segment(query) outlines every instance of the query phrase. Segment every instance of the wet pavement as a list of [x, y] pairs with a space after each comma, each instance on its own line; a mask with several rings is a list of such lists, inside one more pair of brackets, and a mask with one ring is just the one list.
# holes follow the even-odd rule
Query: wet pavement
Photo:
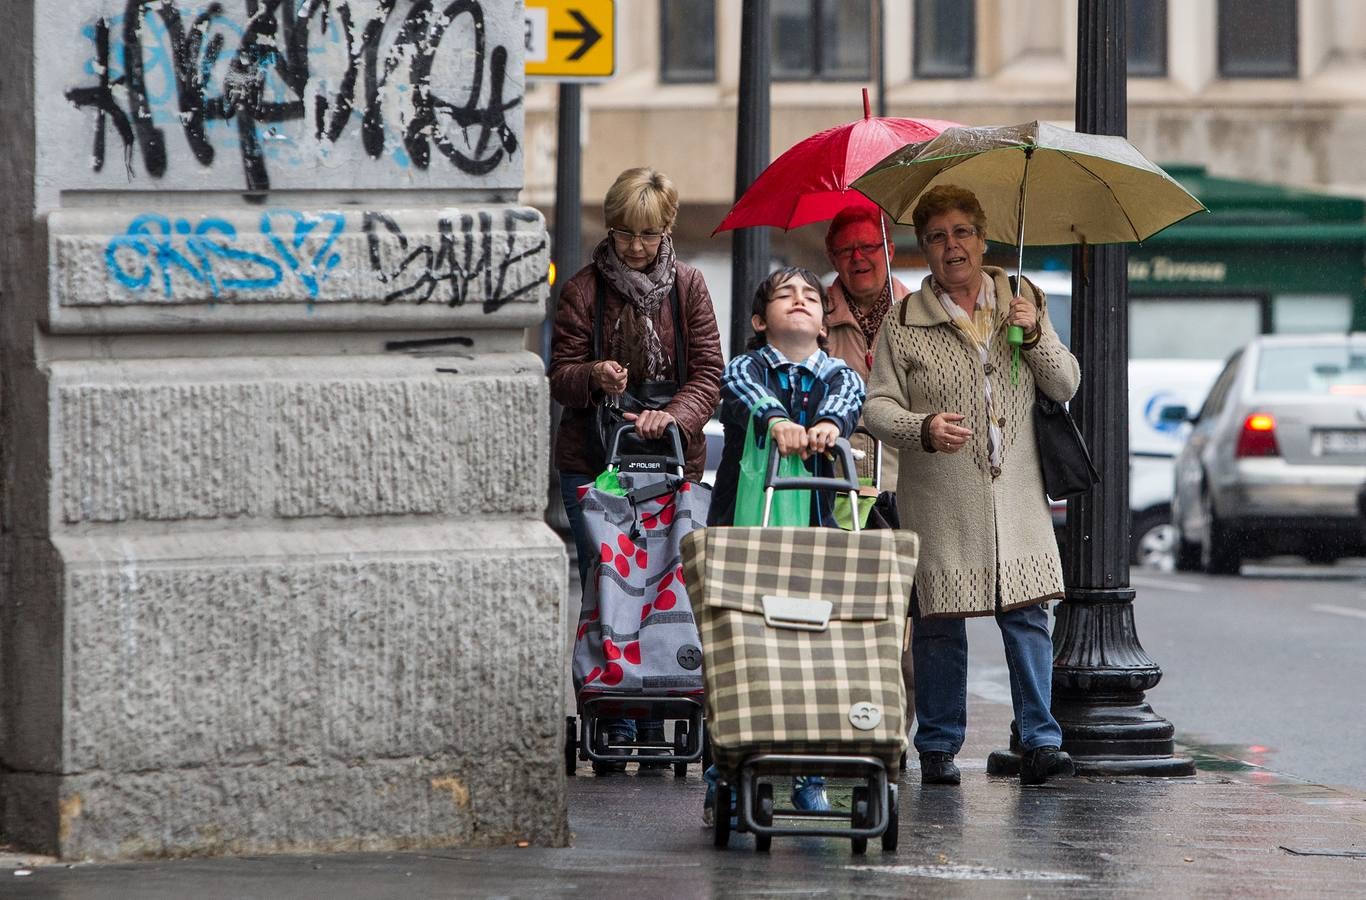
[[970, 696], [969, 742], [958, 759], [965, 775], [961, 788], [921, 787], [914, 766], [902, 780], [900, 850], [883, 854], [873, 840], [866, 856], [852, 856], [848, 841], [820, 838], [776, 838], [769, 854], [755, 853], [751, 836], [734, 835], [729, 851], [716, 851], [699, 818], [704, 787], [695, 765], [686, 777], [621, 775], [596, 779], [584, 763], [570, 785], [572, 848], [453, 849], [407, 853], [168, 861], [115, 865], [68, 865], [10, 856], [0, 874], [0, 896], [44, 898], [372, 898], [616, 896], [633, 898], [756, 897], [1074, 896], [1083, 897], [1258, 896], [1366, 896], [1366, 794], [1305, 783], [1228, 757], [1217, 748], [1196, 748], [1197, 776], [1171, 780], [1077, 778], [1029, 788], [985, 774], [986, 757], [1009, 726], [1009, 707]]

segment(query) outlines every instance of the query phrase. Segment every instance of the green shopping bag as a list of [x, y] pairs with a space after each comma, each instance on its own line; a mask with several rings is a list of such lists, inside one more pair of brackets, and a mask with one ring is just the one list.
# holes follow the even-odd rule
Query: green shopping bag
[[599, 474], [592, 485], [593, 489], [618, 497], [626, 496], [627, 490], [621, 485], [617, 466], [610, 466]]
[[[762, 524], [769, 448], [758, 448], [753, 430], [753, 420], [751, 416], [747, 428], [737, 488], [734, 521], [734, 526], [758, 526]], [[775, 490], [768, 526], [809, 526], [811, 517], [811, 493], [806, 490]], [[778, 477], [808, 477], [809, 473], [798, 454], [780, 458]]]
[[[852, 524], [849, 510], [850, 504], [848, 495], [844, 493], [837, 493], [834, 499], [833, 513], [838, 527], [847, 531], [852, 531]], [[860, 530], [866, 529], [870, 512], [878, 499], [873, 496], [864, 496], [860, 495], [858, 499]], [[870, 477], [859, 477], [860, 486], [871, 487], [874, 483], [874, 479]]]

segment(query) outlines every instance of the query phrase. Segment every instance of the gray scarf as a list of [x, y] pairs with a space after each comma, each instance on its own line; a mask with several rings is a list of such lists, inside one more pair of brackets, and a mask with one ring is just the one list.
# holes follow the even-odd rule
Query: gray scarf
[[666, 380], [673, 377], [660, 340], [656, 324], [660, 307], [672, 288], [676, 277], [675, 256], [671, 236], [665, 235], [660, 243], [658, 253], [652, 265], [646, 271], [637, 271], [626, 266], [617, 255], [610, 236], [599, 243], [593, 253], [593, 260], [599, 274], [611, 288], [625, 299], [617, 318], [609, 354], [628, 368], [628, 382], [634, 385], [646, 380]]

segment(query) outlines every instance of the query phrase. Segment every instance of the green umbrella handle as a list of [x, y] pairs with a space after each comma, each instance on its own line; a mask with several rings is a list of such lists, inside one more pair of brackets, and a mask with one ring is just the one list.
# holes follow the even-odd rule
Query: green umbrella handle
[[1018, 385], [1019, 368], [1021, 349], [1024, 338], [1024, 330], [1021, 326], [1009, 325], [1007, 332], [1007, 342], [1012, 348], [1011, 381], [1012, 385]]

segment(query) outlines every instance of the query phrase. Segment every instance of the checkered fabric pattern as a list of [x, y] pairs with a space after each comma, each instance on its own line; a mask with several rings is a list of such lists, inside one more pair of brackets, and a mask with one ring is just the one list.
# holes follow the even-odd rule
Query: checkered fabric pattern
[[[905, 694], [900, 665], [903, 636], [919, 549], [915, 532], [879, 530], [856, 534], [825, 528], [717, 528], [698, 529], [684, 538], [682, 548], [685, 582], [702, 638], [706, 687], [706, 718], [716, 763], [732, 773], [745, 756], [758, 752], [872, 755], [895, 767], [906, 746]], [[765, 595], [828, 600], [834, 605], [826, 631], [805, 631], [767, 625], [762, 601]], [[860, 703], [873, 704], [882, 718], [871, 730], [856, 728], [849, 714]]]

